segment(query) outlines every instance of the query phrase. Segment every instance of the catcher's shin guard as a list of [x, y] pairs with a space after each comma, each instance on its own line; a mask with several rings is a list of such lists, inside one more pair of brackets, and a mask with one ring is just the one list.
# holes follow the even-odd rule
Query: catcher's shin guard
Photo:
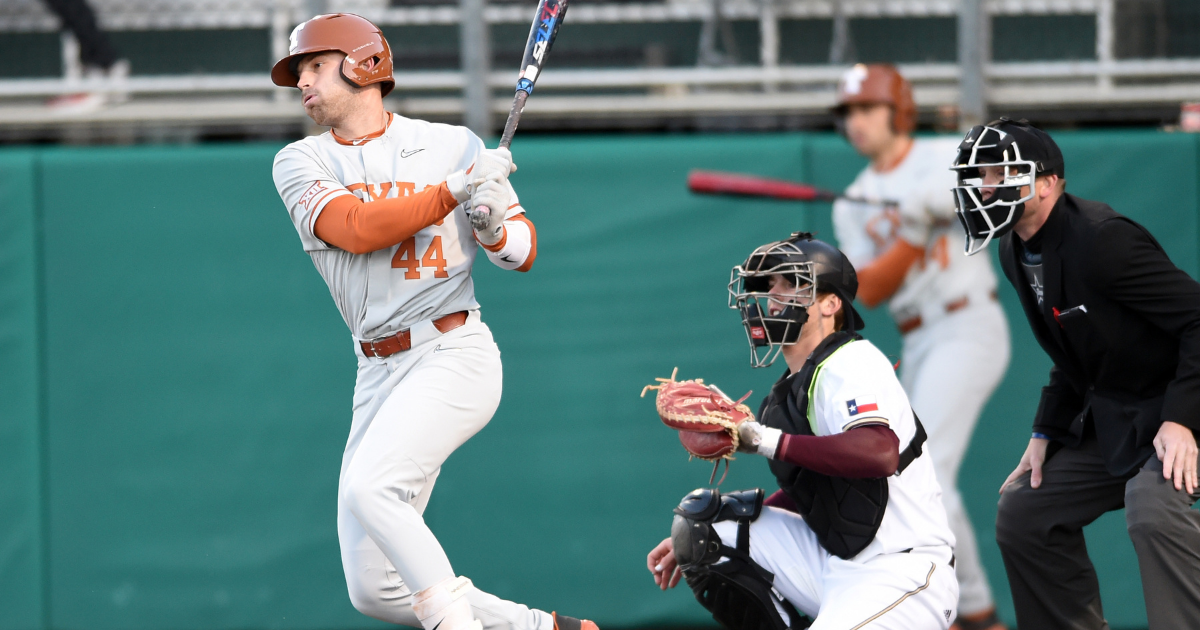
[[[749, 524], [760, 515], [763, 503], [763, 491], [759, 489], [742, 491], [721, 495], [717, 490], [704, 488], [689, 493], [675, 510], [671, 537], [676, 556], [686, 581], [700, 604], [709, 610], [715, 620], [728, 630], [800, 630], [809, 626], [809, 620], [801, 614], [773, 588], [773, 575], [749, 556]], [[737, 548], [724, 546], [712, 523], [735, 519], [738, 523]]]
[[465, 596], [473, 586], [467, 577], [460, 576], [445, 580], [413, 594], [413, 610], [425, 630], [482, 630], [482, 623], [475, 619], [469, 601]]

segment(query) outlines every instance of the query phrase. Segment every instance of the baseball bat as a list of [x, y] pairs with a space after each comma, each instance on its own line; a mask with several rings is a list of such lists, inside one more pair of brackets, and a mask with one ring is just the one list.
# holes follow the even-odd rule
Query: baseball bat
[[568, 7], [568, 0], [540, 0], [537, 9], [526, 44], [513, 103], [502, 134], [499, 146], [506, 149], [510, 146], [527, 99], [532, 93], [535, 83], [543, 68], [547, 56], [560, 28]]
[[757, 197], [808, 202], [829, 202], [841, 199], [857, 202], [878, 204], [888, 206], [898, 205], [896, 201], [850, 197], [825, 189], [807, 184], [744, 174], [714, 171], [694, 170], [688, 174], [688, 188], [693, 192], [704, 194]]
[[[538, 5], [526, 44], [513, 102], [499, 144], [500, 148], [509, 149], [527, 100], [534, 88], [535, 83], [541, 72], [551, 47], [556, 38], [568, 7], [568, 0], [539, 0]], [[477, 229], [482, 229], [486, 226], [491, 210], [481, 206], [471, 212], [471, 224]]]

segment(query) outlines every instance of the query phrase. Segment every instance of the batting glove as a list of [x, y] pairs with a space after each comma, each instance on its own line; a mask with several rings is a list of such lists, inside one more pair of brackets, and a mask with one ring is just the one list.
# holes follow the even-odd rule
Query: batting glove
[[494, 174], [506, 179], [511, 174], [517, 172], [517, 166], [513, 163], [510, 151], [504, 147], [495, 149], [484, 149], [480, 151], [471, 174], [477, 180], [487, 179], [493, 176]]
[[471, 222], [480, 243], [489, 246], [494, 245], [500, 241], [504, 235], [504, 217], [511, 203], [511, 195], [509, 187], [505, 180], [496, 177], [489, 178], [476, 186], [471, 197]]

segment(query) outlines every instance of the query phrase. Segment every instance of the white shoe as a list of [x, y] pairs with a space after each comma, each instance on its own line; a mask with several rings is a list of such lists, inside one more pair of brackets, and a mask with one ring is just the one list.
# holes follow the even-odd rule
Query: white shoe
[[67, 94], [55, 97], [46, 102], [47, 107], [57, 112], [65, 114], [83, 114], [98, 110], [104, 106], [108, 100], [104, 93], [93, 92], [91, 93], [81, 93]]
[[63, 95], [50, 99], [46, 104], [50, 109], [66, 114], [82, 114], [95, 111], [107, 105], [122, 103], [129, 100], [126, 83], [130, 73], [130, 62], [125, 59], [119, 59], [108, 69], [88, 67], [85, 71], [85, 77], [90, 80], [104, 80], [111, 86], [108, 90], [95, 92], [83, 92]]

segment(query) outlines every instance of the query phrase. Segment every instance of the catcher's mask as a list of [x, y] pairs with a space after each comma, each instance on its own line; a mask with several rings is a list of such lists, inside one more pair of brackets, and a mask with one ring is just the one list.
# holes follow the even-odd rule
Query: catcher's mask
[[[857, 279], [852, 266], [836, 248], [815, 239], [808, 233], [795, 233], [788, 239], [767, 244], [755, 249], [745, 261], [732, 269], [729, 285], [729, 307], [739, 311], [751, 350], [752, 367], [766, 367], [772, 365], [785, 345], [795, 344], [808, 317], [808, 307], [815, 303], [819, 290], [837, 293], [843, 302], [844, 326], [851, 331], [862, 328], [862, 321], [851, 304], [857, 289]], [[772, 290], [772, 277], [777, 277], [776, 287]]]
[[[985, 125], [977, 126], [970, 130], [958, 148], [958, 154], [950, 169], [957, 173], [958, 184], [954, 189], [956, 213], [967, 235], [965, 254], [971, 255], [984, 250], [991, 241], [1008, 233], [1023, 214], [1026, 204], [1036, 193], [1035, 177], [1045, 174], [1064, 175], [1063, 159], [1058, 147], [1048, 135], [1023, 121], [1017, 122], [1002, 118]], [[1001, 182], [984, 183], [984, 167], [1000, 167], [1003, 171]]]

